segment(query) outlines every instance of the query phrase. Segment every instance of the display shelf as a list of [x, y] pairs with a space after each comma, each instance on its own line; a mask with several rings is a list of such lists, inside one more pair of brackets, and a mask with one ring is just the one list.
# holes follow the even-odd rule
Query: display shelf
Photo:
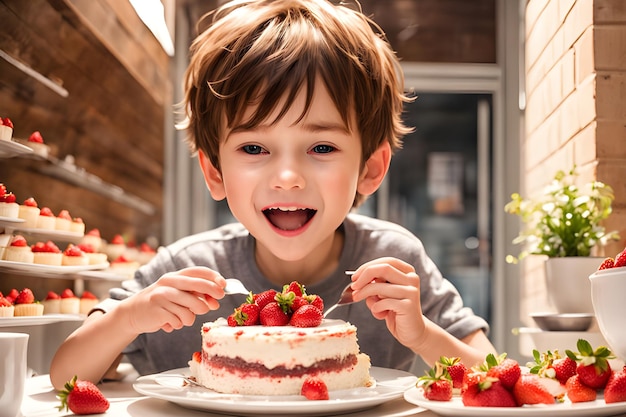
[[3, 226], [6, 234], [20, 234], [27, 238], [38, 241], [41, 240], [51, 240], [61, 242], [79, 244], [84, 236], [84, 233], [66, 231], [29, 228], [21, 227], [21, 223], [4, 224], [4, 226], [0, 220], [0, 230]]
[[34, 151], [29, 147], [19, 143], [13, 141], [5, 140], [0, 140], [0, 158], [8, 158], [26, 156], [34, 155]]
[[62, 322], [75, 322], [73, 321], [81, 322], [85, 319], [85, 315], [77, 314], [46, 314], [39, 316], [4, 317], [0, 317], [0, 328], [23, 326], [35, 326], [48, 324]]

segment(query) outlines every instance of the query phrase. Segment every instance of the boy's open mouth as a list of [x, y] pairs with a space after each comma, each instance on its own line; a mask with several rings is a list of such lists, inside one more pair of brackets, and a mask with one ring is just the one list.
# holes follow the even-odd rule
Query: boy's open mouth
[[302, 208], [281, 207], [279, 208], [271, 208], [263, 210], [263, 213], [272, 225], [279, 229], [287, 231], [296, 230], [305, 225], [315, 214], [317, 210]]

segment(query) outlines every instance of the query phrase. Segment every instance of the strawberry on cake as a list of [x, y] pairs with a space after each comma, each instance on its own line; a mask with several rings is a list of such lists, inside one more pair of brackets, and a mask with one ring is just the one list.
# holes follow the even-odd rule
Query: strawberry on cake
[[16, 202], [16, 196], [11, 192], [9, 192], [4, 184], [0, 183], [0, 217], [18, 218], [19, 212], [19, 206]]
[[93, 248], [93, 252], [100, 252], [103, 245], [100, 230], [96, 228], [90, 230], [82, 239], [81, 244], [85, 244], [89, 245]]
[[18, 295], [14, 302], [14, 316], [39, 316], [43, 315], [44, 307], [40, 302], [36, 302], [34, 295], [31, 289], [25, 287]]
[[24, 200], [23, 204], [19, 205], [19, 210], [18, 217], [24, 220], [23, 227], [28, 228], [37, 228], [37, 222], [40, 212], [40, 210], [36, 201], [33, 197], [30, 197]]
[[44, 306], [44, 314], [57, 314], [61, 313], [61, 298], [56, 292], [52, 291], [48, 291], [48, 292], [44, 300], [41, 302]]
[[37, 222], [37, 228], [47, 230], [55, 230], [56, 224], [56, 218], [53, 213], [49, 207], [41, 207], [39, 215]]
[[91, 292], [86, 290], [81, 294], [80, 300], [79, 313], [82, 314], [87, 314], [99, 303], [99, 299]]
[[6, 247], [4, 255], [4, 260], [13, 262], [32, 263], [34, 262], [34, 255], [32, 251], [25, 238], [21, 235], [15, 235], [12, 239], [8, 247]]
[[51, 241], [44, 242], [38, 242], [30, 247], [34, 255], [34, 263], [47, 265], [54, 266], [62, 266], [63, 255], [61, 251], [55, 243]]
[[[127, 248], [124, 239], [121, 234], [116, 234], [111, 241], [104, 246], [104, 251], [107, 255], [109, 260], [113, 261], [117, 259], [124, 254]], [[129, 258], [125, 256], [127, 259]]]
[[370, 358], [359, 350], [356, 327], [342, 320], [326, 320], [322, 319], [323, 301], [316, 295], [307, 295], [303, 286], [293, 282], [279, 293], [273, 290], [249, 296], [247, 301], [234, 311], [229, 317], [203, 324], [201, 331], [202, 337], [202, 351], [195, 353], [189, 363], [192, 376], [199, 383], [218, 392], [255, 395], [304, 395], [308, 392], [306, 388], [312, 379], [327, 390], [336, 390], [371, 386], [373, 381], [369, 374]]
[[74, 293], [71, 289], [67, 288], [61, 292], [61, 314], [79, 314], [80, 308], [80, 300]]
[[68, 210], [61, 210], [55, 220], [55, 230], [62, 231], [70, 231], [72, 221], [72, 217], [70, 215]]
[[82, 243], [77, 246], [83, 251], [83, 253], [87, 256], [90, 265], [99, 265], [107, 263], [107, 257], [105, 253], [95, 252], [94, 247], [90, 244], [86, 243]]
[[39, 131], [35, 131], [30, 135], [28, 141], [24, 144], [31, 148], [35, 154], [40, 156], [47, 159], [49, 152], [49, 147], [44, 143], [44, 139]]
[[83, 251], [77, 246], [72, 244], [68, 244], [67, 248], [63, 251], [62, 260], [62, 266], [84, 266], [89, 264], [89, 259]]
[[83, 218], [78, 217], [77, 218], [73, 218], [70, 227], [70, 232], [76, 233], [82, 235], [84, 235], [85, 231], [85, 225], [82, 219]]
[[14, 307], [11, 301], [10, 301], [0, 293], [0, 317], [13, 317], [14, 315]]
[[8, 117], [4, 118], [0, 117], [0, 140], [2, 140], [11, 141], [12, 139], [14, 126], [12, 122]]

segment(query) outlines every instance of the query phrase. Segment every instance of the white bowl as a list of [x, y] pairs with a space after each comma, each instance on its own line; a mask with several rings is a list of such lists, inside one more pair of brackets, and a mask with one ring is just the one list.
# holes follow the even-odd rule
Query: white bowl
[[615, 355], [622, 359], [626, 359], [626, 334], [624, 322], [626, 315], [626, 267], [620, 267], [597, 271], [589, 276], [591, 284], [591, 297], [598, 326], [608, 345]]
[[534, 313], [530, 315], [536, 323], [542, 330], [549, 331], [560, 331], [583, 332], [589, 329], [593, 321], [593, 314], [583, 313]]

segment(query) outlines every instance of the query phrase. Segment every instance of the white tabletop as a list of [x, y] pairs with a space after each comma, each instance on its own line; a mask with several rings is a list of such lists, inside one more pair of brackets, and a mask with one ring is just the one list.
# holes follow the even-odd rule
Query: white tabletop
[[[191, 410], [166, 401], [141, 395], [134, 390], [132, 386], [137, 374], [131, 373], [119, 382], [106, 382], [99, 384], [99, 388], [110, 402], [110, 408], [105, 415], [119, 417], [133, 416], [178, 417], [224, 417], [224, 415], [203, 411]], [[61, 413], [55, 408], [61, 403], [56, 397], [56, 392], [51, 384], [48, 374], [27, 379], [25, 396], [20, 417], [64, 417], [72, 414], [68, 412]], [[420, 415], [422, 417], [436, 417], [434, 413], [411, 404], [400, 398], [381, 405], [369, 410], [360, 411], [355, 414], [342, 414], [346, 415], [356, 415], [366, 417], [400, 417]]]

